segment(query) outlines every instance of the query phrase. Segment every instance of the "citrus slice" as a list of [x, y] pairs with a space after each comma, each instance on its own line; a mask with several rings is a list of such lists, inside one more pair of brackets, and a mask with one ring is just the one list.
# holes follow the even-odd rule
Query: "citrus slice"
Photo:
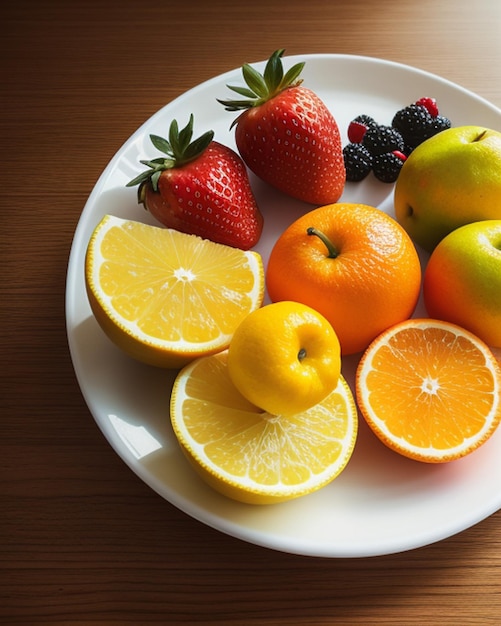
[[340, 377], [337, 387], [325, 400], [304, 412], [289, 416], [275, 416], [263, 411], [245, 399], [232, 384], [227, 371], [227, 350], [218, 354], [198, 359], [180, 371], [174, 383], [171, 399], [171, 420], [174, 431], [183, 451], [204, 480], [220, 493], [239, 501], [255, 504], [266, 504], [283, 501], [305, 495], [317, 490], [331, 481], [344, 469], [350, 458], [355, 444], [358, 423], [354, 397], [344, 378]]
[[429, 319], [411, 319], [390, 328], [373, 341], [361, 358], [356, 374], [356, 397], [361, 413], [374, 433], [390, 448], [403, 455], [419, 461], [434, 463], [445, 462], [460, 458], [474, 451], [493, 434], [501, 419], [501, 369], [489, 347], [473, 334], [453, 324]]
[[106, 215], [94, 230], [87, 248], [85, 268], [86, 287], [92, 311], [103, 329], [116, 344], [135, 358], [155, 366], [174, 368], [180, 367], [196, 357], [226, 349], [236, 328], [248, 313], [262, 305], [264, 290], [264, 271], [261, 257], [257, 252], [241, 250], [170, 229], [161, 228]]

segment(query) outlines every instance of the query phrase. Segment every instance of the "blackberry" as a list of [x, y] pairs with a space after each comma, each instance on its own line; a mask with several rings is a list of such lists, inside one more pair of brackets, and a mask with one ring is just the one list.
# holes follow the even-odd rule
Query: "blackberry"
[[434, 132], [433, 131], [433, 135], [444, 130], [451, 128], [451, 121], [447, 117], [439, 115], [439, 116], [435, 117], [432, 127]]
[[382, 125], [378, 125], [368, 129], [363, 138], [363, 144], [371, 154], [373, 157], [379, 155], [397, 150], [398, 151], [403, 151], [405, 147], [404, 141], [400, 133], [396, 129], [389, 126]]
[[358, 182], [364, 179], [370, 172], [372, 168], [372, 157], [368, 150], [360, 143], [348, 143], [343, 149], [343, 155], [346, 172], [346, 180], [350, 182]]
[[392, 120], [392, 126], [398, 130], [403, 137], [405, 142], [410, 148], [414, 148], [425, 139], [428, 134], [430, 126], [433, 122], [433, 118], [424, 106], [416, 104], [412, 104], [398, 111], [397, 111]]
[[353, 119], [349, 124], [347, 133], [349, 141], [353, 143], [360, 143], [368, 129], [377, 126], [377, 122], [371, 117], [367, 115], [363, 114]]
[[392, 183], [396, 181], [404, 162], [405, 162], [406, 158], [404, 154], [398, 151], [390, 152], [375, 156], [373, 160], [373, 171], [376, 178], [382, 182], [387, 183]]
[[415, 103], [397, 111], [392, 121], [392, 127], [398, 130], [404, 139], [407, 153], [411, 151], [424, 141], [444, 129], [450, 128], [451, 124], [449, 119], [439, 115], [435, 116], [422, 104]]
[[365, 114], [362, 114], [354, 118], [353, 122], [359, 123], [364, 125], [368, 128], [372, 128], [377, 126], [378, 125], [375, 119], [370, 116]]

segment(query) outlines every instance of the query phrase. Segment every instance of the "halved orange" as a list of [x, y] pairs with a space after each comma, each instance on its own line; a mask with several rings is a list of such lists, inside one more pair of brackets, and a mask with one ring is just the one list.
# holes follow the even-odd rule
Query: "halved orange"
[[493, 434], [501, 419], [501, 369], [489, 347], [473, 334], [453, 324], [429, 319], [410, 319], [390, 328], [374, 340], [363, 355], [357, 370], [356, 381], [356, 397], [361, 413], [374, 433], [390, 448], [403, 455], [422, 462], [436, 463], [454, 460], [473, 452]]
[[272, 415], [258, 408], [243, 397], [232, 383], [227, 370], [227, 351], [195, 360], [180, 371], [174, 383], [171, 399], [171, 420], [175, 435], [187, 457], [197, 472], [211, 487], [230, 498], [251, 504], [269, 504], [303, 496], [319, 489], [339, 475], [350, 459], [355, 443], [358, 425], [356, 408], [353, 395], [346, 381], [341, 377], [335, 390], [322, 402], [301, 413], [285, 416]]
[[135, 358], [155, 366], [178, 368], [197, 357], [225, 349], [237, 327], [247, 314], [262, 305], [264, 293], [264, 272], [261, 256], [255, 251], [245, 251], [170, 229], [157, 227], [106, 215], [94, 230], [87, 248], [85, 271], [86, 286], [91, 307], [97, 320], [108, 335], [118, 346]]

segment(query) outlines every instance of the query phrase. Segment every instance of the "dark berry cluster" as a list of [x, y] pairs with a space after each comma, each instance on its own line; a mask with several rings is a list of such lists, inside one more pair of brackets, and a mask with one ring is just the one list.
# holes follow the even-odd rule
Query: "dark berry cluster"
[[348, 135], [349, 143], [343, 148], [343, 153], [346, 170], [347, 181], [356, 182], [363, 180], [371, 171], [378, 180], [389, 183], [395, 182], [407, 157], [415, 147], [430, 137], [441, 131], [451, 127], [451, 121], [440, 115], [436, 102], [433, 98], [422, 98], [416, 102], [396, 112], [390, 127], [379, 124], [371, 117], [364, 114], [358, 116], [351, 121], [348, 128]]
[[422, 98], [416, 102], [396, 112], [391, 125], [398, 130], [404, 139], [406, 146], [406, 151], [408, 154], [420, 144], [427, 139], [441, 131], [451, 127], [451, 123], [449, 119], [440, 115], [435, 100], [431, 98]]
[[383, 182], [394, 182], [398, 176], [402, 165], [406, 158], [404, 153], [405, 143], [400, 133], [393, 127], [378, 124], [374, 119], [366, 115], [360, 115], [351, 122], [348, 129], [348, 137], [350, 141], [343, 149], [344, 163], [345, 163], [347, 180], [353, 182], [361, 181], [372, 171], [377, 179]]

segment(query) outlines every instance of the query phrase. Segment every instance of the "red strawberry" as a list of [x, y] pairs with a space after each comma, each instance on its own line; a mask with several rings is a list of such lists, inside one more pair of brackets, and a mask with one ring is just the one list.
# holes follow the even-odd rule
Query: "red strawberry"
[[169, 141], [156, 135], [149, 135], [153, 145], [168, 156], [140, 162], [150, 167], [126, 185], [139, 185], [138, 199], [152, 215], [167, 227], [242, 249], [249, 249], [257, 243], [262, 231], [263, 219], [255, 200], [244, 163], [236, 152], [213, 140], [214, 132], [209, 131], [192, 142], [193, 126], [193, 114], [187, 126], [179, 132], [176, 120], [171, 123], [169, 131]]
[[300, 85], [301, 81], [298, 77], [305, 63], [297, 63], [284, 75], [281, 58], [285, 50], [276, 50], [268, 61], [263, 76], [246, 63], [241, 70], [247, 87], [227, 86], [247, 100], [218, 100], [229, 111], [244, 111], [231, 125], [236, 125], [236, 144], [241, 156], [247, 165], [257, 176], [291, 196], [313, 204], [326, 204], [336, 202], [342, 194], [346, 178], [340, 134], [336, 121], [326, 106], [314, 92]]

